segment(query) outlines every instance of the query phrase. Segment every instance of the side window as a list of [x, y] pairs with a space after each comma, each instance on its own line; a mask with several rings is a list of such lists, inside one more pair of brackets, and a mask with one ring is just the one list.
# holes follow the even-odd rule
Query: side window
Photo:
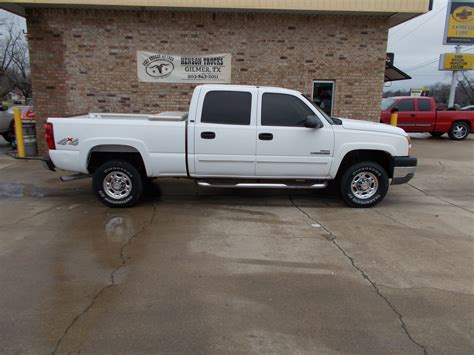
[[201, 121], [203, 123], [223, 124], [232, 125], [250, 125], [251, 117], [251, 111], [252, 95], [248, 92], [222, 91], [212, 91], [207, 93], [204, 100]]
[[423, 99], [419, 99], [418, 102], [418, 111], [427, 112], [431, 111], [431, 101], [429, 100]]
[[415, 111], [414, 99], [405, 99], [400, 101], [393, 107], [396, 108], [400, 111], [398, 112], [406, 112]]
[[267, 93], [263, 95], [262, 102], [262, 126], [281, 126], [300, 127], [304, 127], [307, 117], [316, 115], [313, 112], [303, 101], [296, 97], [291, 95]]

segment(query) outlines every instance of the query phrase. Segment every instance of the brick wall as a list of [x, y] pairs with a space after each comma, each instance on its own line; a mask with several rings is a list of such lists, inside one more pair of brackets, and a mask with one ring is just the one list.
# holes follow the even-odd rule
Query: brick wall
[[[28, 9], [27, 18], [35, 108], [39, 123], [50, 117], [95, 111], [106, 112], [157, 112], [165, 110], [186, 110], [194, 87], [188, 84], [159, 84], [138, 82], [136, 71], [136, 50], [142, 50], [178, 54], [232, 53], [232, 83], [279, 86], [295, 89], [311, 96], [313, 80], [336, 80], [335, 115], [359, 119], [377, 120], [383, 85], [388, 21], [382, 18], [365, 16], [343, 16], [183, 12], [58, 9]], [[38, 140], [44, 142], [43, 123], [38, 125]], [[41, 143], [40, 149], [43, 154], [46, 147]]]

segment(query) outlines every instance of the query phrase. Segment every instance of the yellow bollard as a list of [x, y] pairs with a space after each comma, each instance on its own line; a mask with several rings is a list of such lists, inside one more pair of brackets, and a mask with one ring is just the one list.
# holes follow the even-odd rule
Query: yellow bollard
[[398, 123], [398, 113], [393, 113], [392, 112], [391, 117], [390, 123], [391, 125], [396, 127]]
[[20, 108], [16, 107], [15, 107], [13, 111], [14, 111], [15, 134], [17, 149], [19, 158], [25, 158], [25, 151], [23, 133]]

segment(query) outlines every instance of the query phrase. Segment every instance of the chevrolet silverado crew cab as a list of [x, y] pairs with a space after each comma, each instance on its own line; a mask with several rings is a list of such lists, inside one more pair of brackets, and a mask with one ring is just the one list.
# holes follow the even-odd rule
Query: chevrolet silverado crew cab
[[95, 113], [71, 118], [49, 118], [46, 124], [46, 140], [49, 147], [49, 156], [44, 159], [49, 168], [81, 173], [76, 177], [92, 176], [92, 187], [99, 200], [109, 207], [131, 207], [139, 201], [146, 183], [153, 178], [173, 177], [194, 179], [198, 186], [236, 188], [274, 188], [319, 189], [327, 187], [329, 182], [336, 181], [346, 204], [352, 207], [373, 207], [384, 198], [390, 185], [406, 183], [414, 176], [417, 160], [410, 156], [411, 145], [410, 138], [402, 129], [378, 123], [345, 119], [330, 118], [299, 92], [285, 89], [248, 86], [204, 85], [195, 89], [188, 112], [166, 112], [154, 115], [140, 114], [103, 114]]
[[393, 97], [382, 100], [382, 110], [380, 119], [381, 123], [390, 123], [391, 114], [395, 112], [398, 114], [398, 127], [402, 128], [407, 132], [428, 132], [434, 137], [438, 138], [447, 133], [452, 140], [463, 140], [467, 138], [470, 132], [473, 132], [474, 115], [474, 111], [437, 111], [436, 106], [435, 99], [428, 97]]

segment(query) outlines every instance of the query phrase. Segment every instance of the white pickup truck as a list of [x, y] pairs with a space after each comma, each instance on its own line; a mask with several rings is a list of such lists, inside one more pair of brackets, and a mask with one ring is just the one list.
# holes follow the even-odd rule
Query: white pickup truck
[[131, 207], [139, 201], [146, 183], [153, 178], [174, 177], [194, 179], [198, 186], [236, 188], [274, 188], [323, 189], [333, 180], [339, 184], [343, 200], [351, 207], [373, 207], [383, 199], [391, 184], [407, 183], [414, 175], [418, 159], [410, 156], [411, 145], [410, 138], [402, 129], [383, 124], [345, 119], [330, 118], [299, 92], [280, 88], [221, 85], [203, 85], [196, 88], [193, 94], [189, 112], [167, 112], [155, 115], [139, 114], [94, 114], [65, 118], [49, 118], [46, 124], [46, 140], [49, 147], [49, 155], [43, 159], [50, 170], [58, 169], [79, 173], [69, 179], [92, 176], [92, 187], [98, 198], [106, 205], [112, 207]]

